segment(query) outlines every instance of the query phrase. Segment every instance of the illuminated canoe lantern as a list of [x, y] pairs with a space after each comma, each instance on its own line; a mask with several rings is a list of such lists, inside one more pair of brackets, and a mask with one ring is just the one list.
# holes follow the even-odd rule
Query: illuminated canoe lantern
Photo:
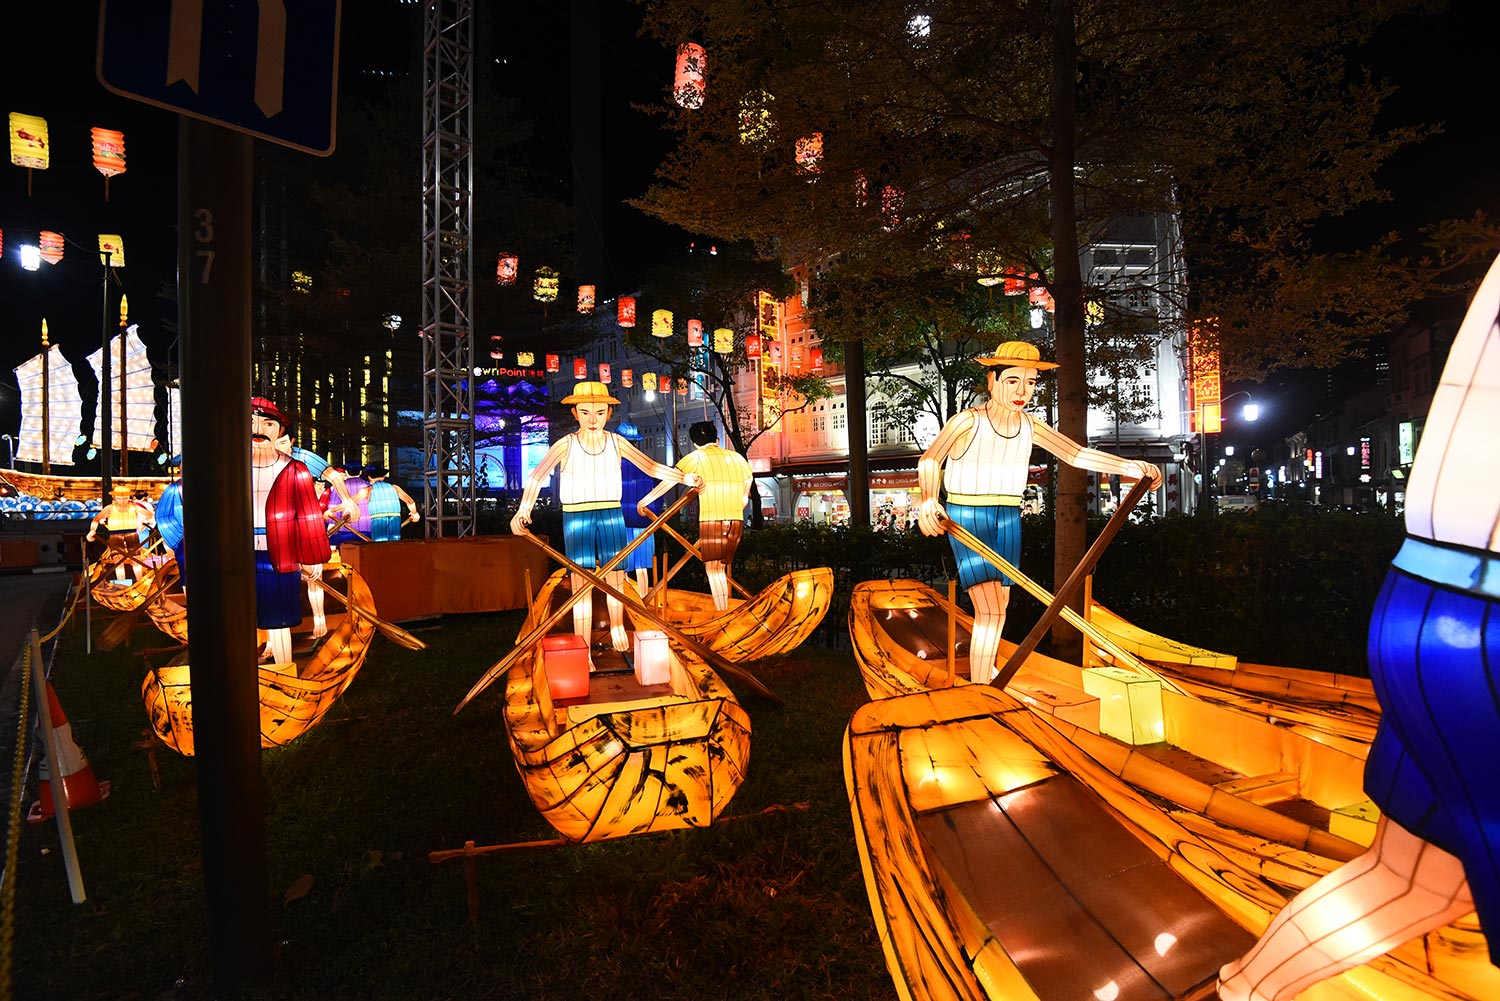
[[[781, 577], [747, 600], [732, 599], [727, 612], [716, 611], [711, 594], [666, 588], [658, 604], [651, 605], [652, 615], [669, 623], [732, 663], [741, 663], [789, 652], [801, 644], [821, 623], [831, 603], [835, 582], [831, 568], [821, 567], [795, 571]], [[640, 628], [649, 628], [649, 620], [637, 616]], [[635, 615], [627, 604], [627, 614]]]

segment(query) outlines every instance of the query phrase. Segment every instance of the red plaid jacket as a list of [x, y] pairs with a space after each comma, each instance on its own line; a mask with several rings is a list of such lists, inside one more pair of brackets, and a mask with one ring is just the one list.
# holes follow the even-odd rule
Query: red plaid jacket
[[295, 572], [303, 565], [324, 564], [331, 554], [322, 508], [309, 470], [301, 461], [291, 459], [273, 483], [266, 505], [267, 552], [275, 570], [280, 573]]

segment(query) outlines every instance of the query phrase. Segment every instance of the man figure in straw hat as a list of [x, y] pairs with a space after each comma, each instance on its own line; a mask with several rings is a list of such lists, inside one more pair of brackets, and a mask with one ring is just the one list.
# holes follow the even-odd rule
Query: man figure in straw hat
[[[1124, 459], [1080, 445], [1026, 412], [1034, 396], [1039, 370], [1057, 368], [1055, 363], [1041, 361], [1037, 347], [1024, 341], [1003, 342], [992, 356], [975, 359], [988, 368], [987, 385], [990, 397], [985, 405], [965, 410], [950, 420], [919, 460], [918, 475], [922, 496], [918, 516], [919, 527], [928, 536], [942, 535], [945, 518], [967, 529], [1014, 566], [1020, 561], [1020, 505], [1033, 445], [1040, 446], [1071, 465], [1096, 472], [1150, 480], [1153, 489], [1161, 483], [1161, 472], [1151, 463]], [[975, 608], [970, 651], [971, 680], [986, 684], [996, 673], [998, 652], [1012, 581], [972, 550], [950, 537], [960, 578]], [[939, 486], [947, 489], [947, 509], [938, 502]]]
[[[621, 506], [622, 488], [621, 461], [626, 459], [656, 479], [697, 488], [702, 477], [683, 474], [650, 458], [624, 438], [605, 429], [613, 405], [620, 403], [602, 382], [577, 382], [574, 392], [559, 402], [571, 407], [579, 428], [552, 445], [529, 479], [510, 528], [517, 535], [529, 535], [530, 516], [539, 493], [554, 467], [559, 467], [559, 491], [563, 509], [564, 550], [569, 559], [583, 568], [600, 568], [629, 543], [631, 536], [625, 525]], [[629, 649], [622, 604], [612, 596], [608, 600], [611, 644], [618, 652]], [[592, 630], [592, 601], [587, 598], [572, 605], [575, 631], [589, 643]], [[609, 574], [606, 582], [623, 591], [626, 573], [618, 568]], [[574, 573], [572, 583], [575, 595], [586, 585], [581, 575]]]
[[115, 567], [117, 580], [123, 582], [127, 580], [127, 565], [140, 548], [140, 529], [144, 526], [149, 527], [153, 522], [150, 510], [131, 497], [130, 486], [116, 483], [112, 488], [112, 501], [103, 507], [92, 520], [86, 537], [87, 541], [95, 541], [101, 522], [108, 532], [107, 547], [121, 555]]

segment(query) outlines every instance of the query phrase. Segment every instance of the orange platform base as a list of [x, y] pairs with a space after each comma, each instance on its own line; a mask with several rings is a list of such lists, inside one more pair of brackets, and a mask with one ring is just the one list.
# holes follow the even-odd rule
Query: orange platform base
[[548, 558], [529, 542], [515, 536], [482, 536], [459, 539], [408, 540], [378, 543], [354, 543], [341, 547], [342, 557], [364, 577], [371, 589], [379, 616], [388, 620], [401, 621], [452, 613], [500, 611], [527, 607], [524, 570], [530, 569], [533, 591], [539, 589], [549, 573]]

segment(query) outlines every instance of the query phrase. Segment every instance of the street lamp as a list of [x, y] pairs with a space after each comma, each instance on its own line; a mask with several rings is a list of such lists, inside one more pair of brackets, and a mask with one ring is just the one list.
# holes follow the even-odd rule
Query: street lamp
[[28, 244], [22, 244], [18, 251], [21, 265], [25, 271], [34, 272], [38, 270], [41, 262], [40, 248], [36, 245]]
[[[1200, 448], [1201, 456], [1200, 465], [1202, 481], [1202, 514], [1211, 514], [1212, 482], [1220, 466], [1209, 467], [1209, 433], [1200, 423]], [[1242, 418], [1248, 422], [1258, 421], [1260, 407], [1253, 400], [1252, 394], [1248, 391], [1241, 390], [1220, 398], [1218, 406], [1221, 414], [1226, 403], [1243, 395], [1247, 401], [1241, 411]], [[1233, 446], [1225, 446], [1225, 455], [1233, 455]]]
[[7, 444], [7, 459], [6, 468], [13, 468], [14, 460], [14, 439], [12, 435], [8, 434], [0, 435]]

